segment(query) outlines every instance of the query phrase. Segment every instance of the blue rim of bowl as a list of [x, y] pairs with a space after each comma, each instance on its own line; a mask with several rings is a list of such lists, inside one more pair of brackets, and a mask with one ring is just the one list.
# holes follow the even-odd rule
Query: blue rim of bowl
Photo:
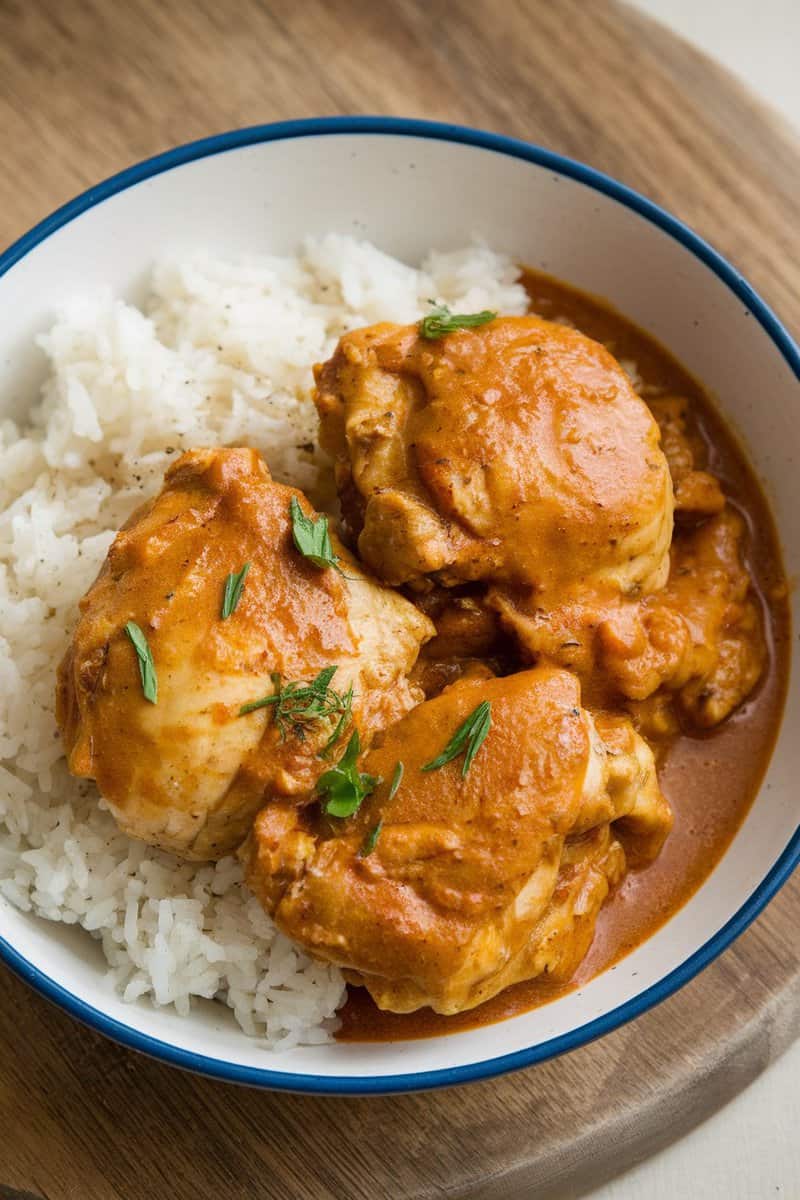
[[[120, 1043], [169, 1064], [224, 1081], [277, 1090], [320, 1094], [375, 1095], [430, 1089], [478, 1081], [533, 1065], [577, 1048], [620, 1027], [672, 995], [706, 967], [745, 930], [788, 879], [800, 860], [800, 826], [758, 887], [720, 930], [678, 967], [656, 983], [608, 1013], [562, 1035], [515, 1052], [463, 1066], [403, 1074], [371, 1076], [317, 1076], [250, 1067], [194, 1053], [142, 1033], [92, 1007], [35, 967], [4, 939], [0, 937], [0, 959], [34, 989], [80, 1021]], [[541, 147], [506, 136], [456, 125], [401, 118], [361, 116], [307, 119], [247, 127], [185, 144], [135, 165], [94, 186], [43, 220], [0, 255], [0, 278], [44, 240], [73, 219], [112, 196], [161, 173], [202, 158], [258, 143], [332, 134], [378, 134], [438, 140], [473, 146], [527, 161], [577, 181], [609, 197], [653, 223], [686, 248], [721, 279], [762, 326], [800, 382], [800, 350], [776, 316], [743, 277], [720, 254], [682, 222], [635, 191], [591, 167]]]

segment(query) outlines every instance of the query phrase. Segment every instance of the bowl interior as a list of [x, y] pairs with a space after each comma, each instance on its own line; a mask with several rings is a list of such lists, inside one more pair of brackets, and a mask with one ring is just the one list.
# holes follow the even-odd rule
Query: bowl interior
[[[595, 180], [546, 155], [519, 158], [497, 139], [458, 141], [388, 126], [388, 132], [370, 128], [246, 142], [135, 177], [133, 182], [57, 228], [0, 276], [0, 415], [24, 416], [45, 369], [32, 337], [51, 323], [56, 306], [71, 294], [103, 284], [134, 301], [141, 293], [152, 261], [161, 254], [207, 246], [219, 253], [291, 251], [303, 235], [334, 230], [367, 238], [394, 255], [416, 263], [429, 248], [452, 249], [477, 236], [522, 261], [605, 297], [666, 344], [707, 386], [742, 439], [773, 503], [790, 577], [800, 569], [800, 520], [794, 486], [800, 443], [796, 414], [798, 378], [759, 304], [681, 238]], [[0, 900], [0, 938], [22, 958], [15, 965], [43, 987], [70, 993], [69, 1007], [132, 1043], [202, 1069], [273, 1086], [368, 1090], [452, 1082], [524, 1063], [586, 1040], [667, 994], [713, 955], [750, 919], [790, 867], [797, 824], [794, 784], [800, 764], [797, 745], [786, 733], [798, 718], [798, 686], [793, 672], [784, 724], [766, 781], [733, 845], [703, 887], [667, 925], [609, 972], [559, 1001], [495, 1026], [419, 1042], [322, 1046], [271, 1054], [243, 1036], [222, 1006], [200, 1003], [188, 1019], [141, 1004], [124, 1005], [104, 983], [100, 952], [84, 933], [24, 916]]]

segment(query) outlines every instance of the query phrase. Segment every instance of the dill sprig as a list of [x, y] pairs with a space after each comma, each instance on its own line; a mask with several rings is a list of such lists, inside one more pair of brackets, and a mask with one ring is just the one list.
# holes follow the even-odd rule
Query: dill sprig
[[265, 707], [274, 707], [274, 720], [283, 741], [290, 733], [302, 741], [311, 727], [319, 723], [336, 719], [336, 723], [328, 739], [320, 752], [320, 757], [326, 757], [352, 719], [352, 704], [354, 696], [352, 683], [344, 694], [329, 686], [338, 668], [333, 666], [322, 669], [312, 682], [291, 682], [284, 685], [278, 672], [272, 673], [271, 678], [275, 689], [274, 693], [243, 705], [238, 712], [240, 716]]

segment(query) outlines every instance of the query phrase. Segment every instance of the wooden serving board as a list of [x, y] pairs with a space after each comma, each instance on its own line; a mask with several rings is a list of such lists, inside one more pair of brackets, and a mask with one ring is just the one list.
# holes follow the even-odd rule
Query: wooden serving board
[[[77, 192], [145, 155], [230, 127], [284, 118], [353, 112], [382, 112], [475, 124], [539, 142], [604, 169], [666, 205], [711, 240], [745, 272], [795, 331], [800, 331], [800, 275], [795, 248], [800, 218], [800, 154], [791, 134], [728, 75], [660, 27], [611, 0], [234, 0], [127, 0], [0, 0], [0, 246]], [[732, 949], [679, 994], [631, 1025], [569, 1056], [501, 1080], [445, 1092], [385, 1099], [337, 1100], [257, 1093], [188, 1076], [127, 1051], [80, 1027], [0, 968], [0, 1196], [85, 1200], [318, 1198], [577, 1196], [681, 1134], [751, 1081], [800, 1029], [800, 880], [794, 880]]]

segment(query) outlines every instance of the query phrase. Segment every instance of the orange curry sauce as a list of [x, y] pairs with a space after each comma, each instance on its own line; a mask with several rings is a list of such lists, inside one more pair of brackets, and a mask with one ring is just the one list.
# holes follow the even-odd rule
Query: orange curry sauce
[[605, 343], [619, 360], [634, 360], [643, 384], [686, 397], [709, 450], [708, 469], [720, 479], [724, 491], [748, 522], [747, 563], [763, 607], [768, 656], [763, 678], [745, 703], [723, 724], [705, 735], [679, 736], [668, 748], [658, 771], [661, 787], [674, 809], [675, 825], [656, 861], [644, 869], [630, 871], [600, 912], [591, 949], [568, 985], [556, 986], [540, 979], [517, 984], [476, 1008], [454, 1016], [442, 1016], [427, 1008], [406, 1015], [379, 1011], [364, 988], [350, 987], [338, 1037], [342, 1040], [391, 1040], [434, 1036], [495, 1022], [545, 1003], [581, 985], [608, 968], [648, 937], [686, 902], [717, 864], [746, 814], [766, 770], [779, 725], [786, 690], [790, 653], [790, 628], [787, 590], [776, 531], [767, 501], [740, 448], [700, 386], [654, 339], [602, 302], [538, 272], [525, 271], [524, 278], [534, 312], [546, 318], [567, 317], [584, 333]]

